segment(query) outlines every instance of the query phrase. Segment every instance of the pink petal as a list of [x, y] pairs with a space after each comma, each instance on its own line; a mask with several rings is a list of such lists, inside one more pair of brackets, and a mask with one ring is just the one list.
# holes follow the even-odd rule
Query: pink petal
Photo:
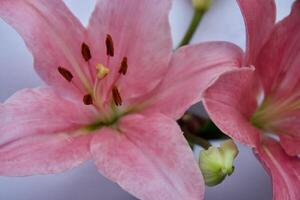
[[286, 153], [292, 156], [299, 155], [300, 153], [300, 141], [299, 128], [298, 131], [296, 134], [282, 135], [280, 135], [280, 143], [281, 145], [284, 149]]
[[202, 97], [202, 93], [217, 76], [224, 72], [241, 66], [243, 57], [241, 49], [233, 44], [224, 42], [209, 42], [181, 48], [177, 51], [175, 53], [170, 64], [170, 69], [166, 75], [159, 88], [151, 93], [151, 97], [148, 95], [139, 100], [145, 102], [149, 98], [153, 98], [153, 103], [149, 108], [149, 112], [160, 112], [172, 118], [176, 119], [182, 116], [185, 111], [192, 105], [199, 101]]
[[27, 46], [33, 55], [35, 68], [38, 73], [44, 81], [49, 84], [58, 87], [65, 92], [72, 93], [77, 93], [78, 91], [59, 74], [57, 69], [59, 65], [68, 69], [73, 73], [75, 82], [79, 83], [78, 76], [75, 76], [75, 70], [80, 70], [80, 66], [83, 66], [83, 60], [80, 51], [81, 44], [84, 40], [84, 29], [80, 23], [71, 13], [61, 0], [42, 0], [36, 1], [12, 0], [1, 0], [0, 5], [0, 17], [9, 24], [13, 26], [16, 30], [23, 38]]
[[269, 36], [273, 29], [275, 23], [276, 17], [276, 6], [274, 0], [252, 0], [250, 3], [249, 0], [237, 0], [244, 18], [245, 23], [246, 27], [247, 36], [246, 59], [246, 64], [250, 65], [254, 65], [256, 61], [256, 57], [267, 40]]
[[63, 172], [80, 164], [86, 160], [90, 159], [90, 155], [89, 146], [90, 148], [91, 135], [74, 137], [70, 137], [68, 132], [60, 132], [62, 133], [47, 134], [24, 137], [9, 143], [0, 146], [0, 176], [22, 176]]
[[280, 143], [286, 152], [287, 153], [292, 156], [300, 154], [300, 111], [298, 108], [298, 112], [295, 112], [290, 115], [285, 117], [276, 123], [276, 128], [278, 129], [278, 133], [280, 137]]
[[273, 200], [296, 200], [300, 199], [300, 160], [298, 156], [292, 157], [287, 155], [276, 141], [270, 139], [265, 141], [264, 145], [256, 151], [258, 157], [272, 177], [273, 187]]
[[75, 104], [74, 102], [67, 100], [61, 97], [50, 88], [38, 88], [34, 89], [25, 89], [18, 92], [8, 99], [5, 103], [1, 105], [0, 120], [0, 145], [13, 141], [25, 136], [48, 134], [78, 128], [90, 122], [93, 118], [91, 113], [83, 103], [79, 104]]
[[68, 100], [62, 98], [50, 88], [38, 88], [36, 89], [26, 89], [18, 92], [1, 105], [0, 110], [0, 175], [30, 175], [40, 173], [49, 173], [61, 171], [67, 169], [76, 165], [89, 157], [89, 137], [70, 138], [69, 133], [81, 127], [92, 120], [92, 115], [82, 104], [78, 105]]
[[199, 200], [203, 199], [204, 185], [201, 174], [191, 151], [176, 122], [160, 114], [154, 114], [150, 116], [138, 115], [130, 115], [121, 120], [118, 128], [120, 132], [112, 129], [105, 129], [93, 138], [91, 149], [94, 158], [99, 171], [108, 178], [116, 182], [123, 188], [140, 199], [147, 200], [164, 200], [168, 199], [177, 200], [187, 199], [192, 200]]
[[211, 118], [222, 131], [242, 143], [252, 146], [256, 146], [259, 139], [260, 133], [250, 122], [251, 117], [255, 110], [257, 105], [256, 100], [257, 95], [256, 92], [255, 82], [253, 69], [249, 68], [241, 68], [222, 74], [204, 93], [204, 105]]
[[[168, 14], [172, 3], [168, 0], [153, 0], [149, 1], [143, 0], [123, 0], [120, 4], [120, 0], [102, 0], [97, 3], [96, 8], [92, 16], [88, 29], [90, 38], [94, 45], [93, 51], [98, 57], [97, 63], [106, 64], [107, 57], [105, 44], [106, 34], [111, 34], [114, 43], [115, 55], [110, 60], [110, 66], [111, 70], [110, 74], [117, 74], [122, 60], [125, 55], [128, 59], [128, 71], [126, 75], [122, 77], [118, 84], [120, 92], [123, 98], [138, 96], [150, 90], [157, 85], [167, 71], [169, 61], [171, 57], [172, 49], [172, 43], [168, 18]], [[104, 79], [102, 83], [106, 85], [104, 90], [107, 90], [115, 77], [110, 75]]]
[[[299, 12], [300, 8], [300, 1], [298, 0], [294, 4], [291, 14], [279, 23], [276, 25], [275, 29], [272, 34], [270, 39], [260, 53], [256, 67], [261, 80], [262, 80], [266, 95], [268, 95], [272, 92], [272, 94], [276, 96], [276, 98], [283, 100], [292, 95], [300, 95], [300, 67], [299, 69], [300, 61], [300, 16]], [[274, 89], [276, 94], [273, 94], [275, 92], [270, 90]]]

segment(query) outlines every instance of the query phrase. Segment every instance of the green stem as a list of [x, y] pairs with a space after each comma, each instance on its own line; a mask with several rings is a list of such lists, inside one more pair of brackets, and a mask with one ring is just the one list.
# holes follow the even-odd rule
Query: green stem
[[180, 47], [188, 44], [192, 38], [205, 12], [206, 11], [202, 10], [194, 9], [194, 12], [192, 20], [183, 38], [178, 46], [178, 48]]

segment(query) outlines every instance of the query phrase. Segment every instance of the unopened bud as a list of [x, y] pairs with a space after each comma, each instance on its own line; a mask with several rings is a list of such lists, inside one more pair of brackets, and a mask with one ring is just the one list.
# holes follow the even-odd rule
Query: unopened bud
[[213, 0], [192, 0], [193, 2], [193, 4], [194, 8], [200, 11], [204, 11], [208, 10], [211, 5], [212, 1]]
[[230, 176], [233, 172], [234, 168], [233, 164], [234, 160], [238, 154], [238, 150], [236, 145], [235, 144], [232, 140], [228, 140], [223, 143], [222, 143], [220, 147], [211, 147], [207, 150], [200, 151], [199, 165], [205, 180], [206, 185], [211, 186], [217, 185], [218, 184], [222, 182], [226, 177], [226, 176]]

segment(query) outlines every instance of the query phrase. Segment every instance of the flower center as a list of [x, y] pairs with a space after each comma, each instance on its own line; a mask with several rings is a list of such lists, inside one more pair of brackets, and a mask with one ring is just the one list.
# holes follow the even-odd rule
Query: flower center
[[[120, 117], [129, 112], [130, 109], [121, 108], [123, 103], [122, 99], [121, 94], [118, 88], [118, 82], [121, 77], [127, 75], [128, 65], [128, 61], [125, 55], [120, 62], [119, 70], [117, 71], [117, 75], [112, 75], [114, 79], [106, 91], [103, 91], [103, 81], [110, 73], [110, 60], [114, 55], [114, 44], [111, 35], [107, 34], [105, 42], [107, 59], [105, 64], [97, 64], [93, 69], [90, 63], [92, 56], [89, 46], [83, 42], [81, 46], [81, 54], [83, 58], [87, 65], [88, 70], [85, 73], [84, 71], [78, 72], [78, 71], [73, 75], [70, 70], [64, 67], [60, 66], [58, 67], [58, 71], [61, 76], [67, 81], [73, 85], [83, 96], [82, 100], [84, 104], [88, 106], [92, 106], [98, 111], [101, 116], [99, 120], [87, 126], [87, 129], [92, 130], [96, 129], [102, 126], [108, 126], [113, 124], [118, 121]], [[74, 75], [80, 80], [83, 86], [79, 85], [74, 80]], [[86, 80], [89, 80], [89, 83], [86, 83]]]
[[290, 115], [292, 113], [300, 109], [300, 100], [297, 98], [291, 97], [283, 101], [275, 101], [273, 100], [269, 97], [267, 97], [258, 108], [251, 118], [251, 121], [254, 126], [258, 128], [268, 132], [272, 131], [273, 132], [277, 130], [277, 126], [279, 121]]

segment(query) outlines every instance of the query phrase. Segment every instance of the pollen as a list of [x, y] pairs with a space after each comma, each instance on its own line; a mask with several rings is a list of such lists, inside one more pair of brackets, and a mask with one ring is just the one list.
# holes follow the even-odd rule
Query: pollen
[[121, 65], [119, 71], [120, 74], [126, 75], [128, 67], [127, 61], [127, 57], [124, 57], [121, 63]]
[[121, 106], [122, 104], [122, 99], [118, 89], [116, 86], [113, 86], [112, 91], [112, 96], [116, 106]]
[[109, 34], [108, 33], [106, 39], [105, 44], [106, 42], [107, 55], [113, 57], [114, 55], [114, 46], [112, 36]]
[[73, 76], [71, 72], [65, 68], [64, 68], [60, 66], [58, 67], [58, 71], [61, 75], [62, 76], [69, 82], [71, 82], [73, 78]]
[[85, 61], [88, 61], [92, 58], [89, 46], [85, 43], [82, 43], [81, 48], [81, 53]]
[[88, 94], [83, 97], [83, 101], [85, 105], [89, 105], [93, 104], [93, 99], [91, 95], [89, 94]]
[[97, 78], [102, 79], [107, 76], [110, 70], [108, 70], [110, 69], [101, 64], [97, 64], [96, 66], [97, 72]]

